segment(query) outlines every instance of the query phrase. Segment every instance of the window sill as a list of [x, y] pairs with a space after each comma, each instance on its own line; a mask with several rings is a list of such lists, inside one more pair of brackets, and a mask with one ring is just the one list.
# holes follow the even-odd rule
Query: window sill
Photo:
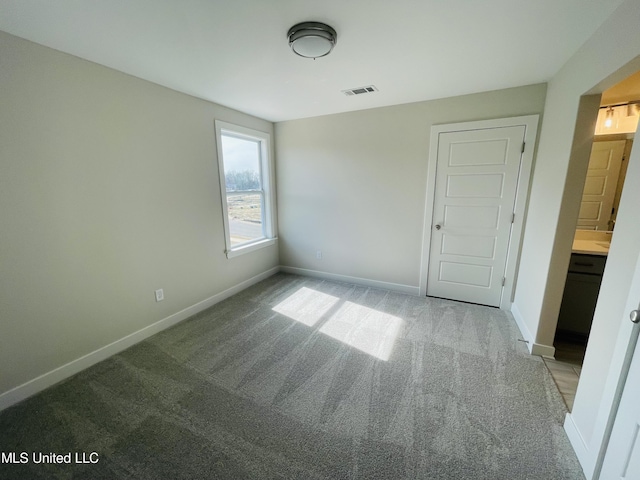
[[235, 257], [266, 247], [276, 244], [277, 237], [275, 238], [269, 238], [263, 239], [249, 244], [238, 246], [233, 249], [225, 251], [227, 258], [231, 258]]

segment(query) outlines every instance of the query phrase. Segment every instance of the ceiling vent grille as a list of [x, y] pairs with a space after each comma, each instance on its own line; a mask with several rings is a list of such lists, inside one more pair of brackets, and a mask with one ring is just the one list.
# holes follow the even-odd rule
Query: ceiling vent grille
[[377, 92], [378, 90], [375, 86], [372, 85], [361, 87], [345, 90], [341, 92], [348, 96], [358, 95], [370, 93]]

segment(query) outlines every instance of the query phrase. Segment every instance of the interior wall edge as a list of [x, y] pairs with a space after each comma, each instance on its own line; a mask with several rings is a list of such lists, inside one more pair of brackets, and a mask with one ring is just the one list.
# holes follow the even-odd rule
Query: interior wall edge
[[533, 336], [530, 331], [516, 303], [515, 302], [511, 304], [511, 313], [519, 330], [523, 337], [524, 342], [525, 342], [530, 353], [532, 349], [533, 343]]
[[545, 320], [539, 322], [539, 326], [536, 336], [536, 341], [542, 344], [553, 344], [572, 249], [572, 245], [582, 198], [593, 141], [597, 114], [599, 107], [601, 94], [593, 94], [580, 97], [573, 134], [570, 153], [558, 215], [554, 231], [554, 237], [549, 268], [540, 313], [540, 318]]

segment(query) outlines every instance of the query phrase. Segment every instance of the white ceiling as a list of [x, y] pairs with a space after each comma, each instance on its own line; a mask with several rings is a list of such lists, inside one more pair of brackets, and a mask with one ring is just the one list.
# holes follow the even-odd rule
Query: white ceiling
[[[278, 121], [439, 98], [548, 81], [623, 0], [0, 0], [0, 30], [102, 64], [138, 77], [272, 121]], [[290, 26], [302, 21], [320, 21], [333, 26], [338, 34], [337, 46], [329, 56], [315, 60], [300, 58], [290, 51], [285, 37]], [[341, 90], [374, 84], [380, 92], [347, 98]]]

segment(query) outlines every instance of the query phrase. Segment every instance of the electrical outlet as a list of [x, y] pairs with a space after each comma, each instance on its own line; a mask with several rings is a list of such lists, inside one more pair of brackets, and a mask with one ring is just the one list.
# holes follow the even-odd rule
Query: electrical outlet
[[163, 289], [157, 289], [159, 290], [155, 290], [155, 294], [156, 302], [160, 302], [160, 301], [164, 300], [164, 296]]
[[322, 259], [322, 251], [318, 250], [317, 250], [316, 254], [316, 258], [320, 260]]

